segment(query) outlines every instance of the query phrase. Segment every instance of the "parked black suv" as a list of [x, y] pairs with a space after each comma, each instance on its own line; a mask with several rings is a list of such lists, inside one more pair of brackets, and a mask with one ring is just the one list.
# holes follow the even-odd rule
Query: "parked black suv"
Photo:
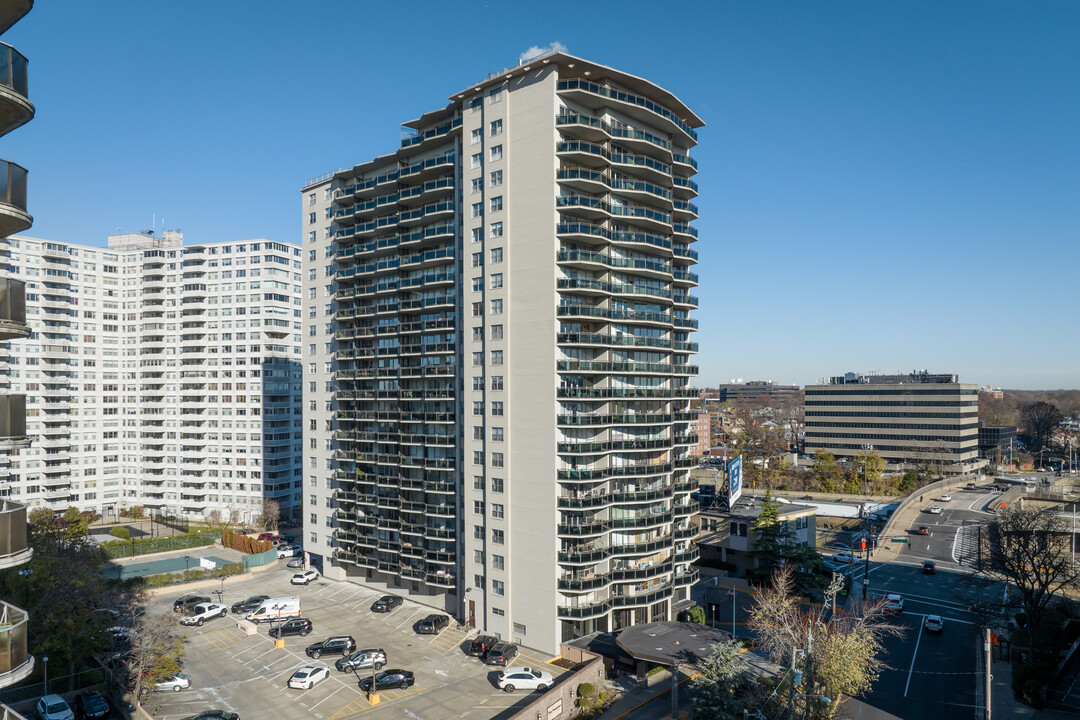
[[237, 614], [253, 612], [258, 609], [265, 600], [269, 599], [269, 596], [263, 595], [249, 597], [248, 599], [236, 603], [231, 606], [231, 613]]
[[387, 661], [386, 655], [384, 649], [364, 649], [356, 652], [349, 656], [336, 660], [335, 667], [338, 671], [347, 672], [354, 670], [369, 669], [373, 667], [377, 671], [382, 669], [385, 665]]
[[103, 696], [99, 692], [87, 691], [75, 697], [75, 709], [76, 717], [80, 720], [94, 720], [108, 716], [110, 711], [110, 706]]
[[417, 630], [418, 634], [438, 634], [449, 625], [449, 617], [445, 615], [431, 614], [418, 623]]
[[270, 628], [269, 635], [276, 638], [291, 635], [298, 635], [303, 637], [309, 634], [313, 628], [311, 621], [308, 618], [292, 618], [287, 620], [279, 626]]
[[[375, 683], [376, 689], [395, 688], [406, 689], [415, 683], [413, 672], [399, 669], [391, 669], [380, 673], [375, 679]], [[361, 690], [366, 692], [370, 692], [372, 683], [371, 677], [364, 677], [358, 684]]]
[[518, 654], [518, 649], [516, 645], [509, 643], [502, 642], [494, 646], [485, 656], [484, 661], [487, 664], [500, 665], [507, 668]]
[[344, 655], [348, 655], [356, 650], [356, 643], [353, 637], [349, 636], [335, 636], [309, 646], [305, 649], [306, 655], [317, 660], [323, 654], [330, 654], [334, 653]]
[[483, 658], [499, 641], [495, 637], [488, 635], [482, 635], [473, 639], [470, 644], [468, 655]]
[[387, 595], [380, 598], [373, 603], [371, 607], [371, 611], [379, 613], [388, 613], [403, 604], [403, 600], [400, 596]]
[[185, 595], [177, 599], [174, 603], [173, 608], [174, 612], [187, 613], [195, 606], [199, 604], [208, 603], [212, 602], [211, 598], [204, 596], [191, 594], [193, 595]]

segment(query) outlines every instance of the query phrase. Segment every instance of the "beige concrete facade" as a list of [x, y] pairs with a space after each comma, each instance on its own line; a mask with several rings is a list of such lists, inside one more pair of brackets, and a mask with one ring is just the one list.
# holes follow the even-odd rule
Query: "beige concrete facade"
[[[319, 416], [307, 462], [317, 465], [316, 485], [304, 491], [319, 508], [304, 532], [324, 534], [322, 504], [332, 504], [333, 550], [323, 572], [410, 595], [503, 638], [555, 652], [561, 641], [589, 633], [672, 617], [695, 579], [690, 471], [694, 441], [687, 383], [692, 376], [694, 287], [696, 164], [690, 156], [701, 121], [671, 94], [648, 82], [559, 52], [501, 72], [452, 97], [449, 105], [408, 124], [408, 136], [396, 152], [309, 183], [303, 198], [331, 196], [330, 242], [310, 240], [316, 256], [304, 279], [321, 296], [333, 271], [334, 326], [331, 352], [315, 354], [316, 372], [329, 362], [334, 370], [334, 392], [319, 383], [309, 401], [333, 411]], [[419, 253], [428, 272], [412, 282], [406, 268]], [[420, 322], [426, 330], [423, 342], [409, 344], [406, 329]], [[334, 459], [323, 449], [332, 417]]]
[[855, 457], [860, 453], [871, 449], [888, 462], [915, 465], [934, 464], [944, 471], [957, 472], [969, 470], [978, 464], [978, 385], [958, 383], [956, 376], [913, 373], [909, 375], [872, 376], [849, 375], [834, 378], [827, 384], [807, 386], [805, 390], [805, 445], [807, 454], [825, 450], [839, 457]]

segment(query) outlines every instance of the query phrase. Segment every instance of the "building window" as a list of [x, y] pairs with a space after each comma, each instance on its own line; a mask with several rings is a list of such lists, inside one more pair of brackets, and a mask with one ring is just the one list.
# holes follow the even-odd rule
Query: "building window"
[[483, 217], [483, 203], [473, 203], [472, 206], [472, 217]]
[[317, 214], [313, 212], [309, 214], [309, 224], [313, 224], [316, 223], [317, 219]]
[[526, 635], [526, 625], [518, 623], [513, 623], [513, 632], [517, 635]]
[[501, 135], [503, 131], [503, 123], [502, 118], [494, 121], [490, 122], [489, 127], [491, 136]]
[[489, 91], [489, 101], [491, 104], [498, 103], [502, 101], [503, 87], [498, 87]]
[[482, 178], [476, 178], [472, 180], [472, 193], [478, 193], [482, 192], [483, 188], [483, 182]]
[[483, 361], [483, 352], [473, 352], [473, 366], [483, 366], [484, 362]]
[[503, 209], [503, 196], [498, 196], [490, 199], [490, 208], [492, 212], [497, 212]]
[[491, 325], [491, 340], [499, 340], [503, 339], [503, 325]]
[[474, 144], [480, 143], [482, 140], [482, 129], [478, 128], [471, 131], [471, 143]]
[[491, 313], [494, 315], [499, 315], [503, 313], [503, 299], [495, 299], [491, 301]]
[[484, 413], [484, 404], [481, 400], [473, 403], [473, 412], [474, 416], [482, 416]]
[[491, 390], [503, 390], [503, 376], [492, 376], [491, 381]]
[[483, 342], [483, 327], [473, 327], [473, 342]]
[[505, 611], [501, 608], [493, 607], [492, 610], [493, 615], [497, 616], [501, 616], [500, 617], [505, 615]]
[[493, 350], [492, 353], [492, 365], [498, 366], [503, 364], [503, 350]]
[[504, 467], [504, 457], [503, 453], [493, 452], [491, 455], [492, 462], [492, 466], [498, 468]]
[[504, 427], [492, 427], [492, 441], [500, 442], [504, 440]]
[[485, 585], [485, 580], [484, 576], [479, 574], [474, 574], [474, 587], [481, 589], [484, 589]]
[[482, 167], [482, 153], [476, 153], [471, 156], [471, 166], [473, 169]]
[[485, 530], [483, 526], [479, 525], [474, 525], [474, 539], [479, 540], [483, 540], [485, 537]]
[[484, 257], [483, 252], [476, 252], [471, 255], [473, 267], [478, 267], [483, 265]]
[[477, 377], [473, 377], [473, 391], [479, 391], [483, 390], [483, 377], [479, 376], [475, 376]]
[[505, 593], [505, 586], [503, 581], [493, 580], [492, 583], [492, 591], [493, 595], [498, 596], [503, 596]]
[[472, 288], [474, 292], [481, 292], [483, 289], [483, 277], [473, 277]]
[[477, 426], [473, 428], [473, 439], [475, 440], [482, 441], [484, 438], [484, 430], [483, 426]]
[[484, 479], [482, 475], [474, 475], [473, 484], [474, 490], [482, 491], [484, 487]]
[[500, 247], [496, 248], [492, 248], [490, 251], [491, 263], [499, 263], [503, 262], [503, 248]]
[[505, 560], [504, 556], [500, 555], [496, 555], [492, 554], [492, 568], [500, 571], [505, 570]]
[[474, 302], [472, 305], [472, 317], [483, 317], [483, 302]]
[[490, 185], [492, 188], [501, 186], [503, 183], [503, 171], [501, 170], [490, 172]]
[[504, 504], [497, 504], [493, 503], [491, 507], [492, 511], [492, 517], [498, 519], [504, 519]]
[[503, 416], [503, 402], [492, 402], [492, 416]]
[[503, 222], [495, 222], [490, 224], [490, 238], [499, 238], [503, 236]]
[[491, 275], [491, 289], [499, 289], [503, 287], [503, 273], [495, 273]]
[[492, 529], [492, 542], [495, 544], [501, 545], [505, 544], [504, 531], [499, 529]]
[[501, 160], [503, 157], [503, 147], [500, 143], [500, 145], [493, 146], [490, 150], [490, 159], [494, 161]]
[[483, 501], [474, 501], [474, 514], [484, 515], [485, 509]]

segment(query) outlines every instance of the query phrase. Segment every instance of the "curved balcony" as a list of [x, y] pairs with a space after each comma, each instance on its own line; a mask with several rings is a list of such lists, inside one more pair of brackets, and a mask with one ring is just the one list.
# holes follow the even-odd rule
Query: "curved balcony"
[[642, 120], [647, 123], [654, 123], [661, 119], [665, 128], [682, 134], [686, 142], [693, 145], [697, 143], [697, 135], [695, 130], [668, 108], [647, 98], [628, 92], [605, 86], [583, 79], [568, 79], [558, 81], [557, 90], [560, 94], [566, 94], [588, 106], [593, 107], [609, 103], [631, 117]]
[[0, 237], [6, 237], [12, 234], [24, 231], [32, 226], [32, 218], [27, 211], [27, 169], [8, 161], [0, 160]]
[[[28, 447], [31, 441], [26, 432], [26, 395], [18, 395], [0, 394], [0, 451]], [[0, 567], [4, 566], [0, 562]]]
[[29, 337], [30, 329], [26, 322], [25, 299], [25, 282], [11, 278], [0, 278], [0, 340], [6, 340], [24, 338]]
[[4, 135], [31, 120], [35, 112], [34, 106], [28, 99], [28, 67], [27, 59], [11, 46], [0, 42], [0, 135]]
[[27, 513], [26, 506], [9, 500], [2, 500], [0, 504], [0, 570], [25, 564], [33, 557], [33, 549], [28, 546], [27, 539]]
[[0, 663], [0, 687], [10, 686], [28, 677], [34, 669], [35, 660], [28, 652], [28, 612], [5, 602], [0, 602]]

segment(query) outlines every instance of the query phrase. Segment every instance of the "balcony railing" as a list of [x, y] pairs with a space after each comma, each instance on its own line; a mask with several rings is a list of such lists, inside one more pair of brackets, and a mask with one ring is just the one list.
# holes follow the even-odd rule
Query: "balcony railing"
[[0, 450], [26, 446], [30, 443], [26, 433], [26, 399], [25, 395], [0, 394]]
[[28, 546], [27, 537], [27, 511], [26, 506], [9, 500], [2, 500], [0, 504], [0, 568], [8, 568], [23, 564], [29, 561], [33, 554], [33, 550]]
[[25, 282], [11, 278], [0, 278], [0, 340], [28, 337], [30, 332], [26, 322], [25, 289]]
[[30, 675], [34, 666], [34, 659], [28, 652], [28, 615], [26, 611], [4, 602], [0, 602], [0, 687], [6, 687], [15, 684]]

